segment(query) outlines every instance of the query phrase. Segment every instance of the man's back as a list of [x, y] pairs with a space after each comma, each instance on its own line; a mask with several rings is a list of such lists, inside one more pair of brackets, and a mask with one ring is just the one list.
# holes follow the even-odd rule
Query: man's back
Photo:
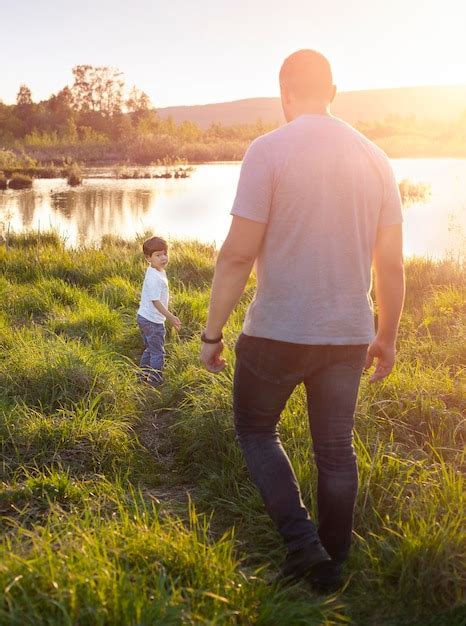
[[232, 214], [267, 224], [267, 230], [257, 261], [258, 290], [245, 321], [244, 332], [249, 335], [303, 344], [368, 344], [373, 338], [373, 319], [369, 294], [371, 260], [378, 226], [401, 223], [401, 205], [398, 191], [388, 159], [382, 151], [347, 124], [328, 115], [302, 115], [290, 123], [256, 140], [249, 149], [244, 161]]

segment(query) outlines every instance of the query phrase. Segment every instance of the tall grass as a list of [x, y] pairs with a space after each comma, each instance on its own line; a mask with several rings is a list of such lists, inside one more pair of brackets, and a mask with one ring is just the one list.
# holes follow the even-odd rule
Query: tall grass
[[[407, 306], [401, 327], [398, 366], [387, 382], [372, 387], [363, 379], [357, 413], [355, 445], [358, 455], [360, 490], [355, 513], [354, 545], [347, 571], [348, 587], [336, 600], [316, 597], [303, 585], [288, 590], [267, 586], [267, 579], [284, 554], [280, 542], [248, 477], [234, 434], [231, 411], [233, 345], [254, 286], [253, 278], [226, 331], [228, 369], [216, 377], [199, 367], [198, 331], [205, 321], [216, 250], [200, 243], [172, 243], [169, 270], [173, 308], [184, 322], [181, 334], [168, 333], [166, 383], [157, 392], [137, 382], [136, 367], [142, 347], [134, 319], [145, 267], [139, 244], [110, 237], [94, 248], [67, 249], [55, 235], [11, 235], [8, 249], [0, 246], [0, 454], [0, 528], [4, 536], [0, 551], [0, 624], [338, 624], [463, 624], [464, 488], [460, 470], [464, 457], [464, 344], [465, 285], [463, 269], [455, 263], [414, 259], [407, 264]], [[304, 389], [298, 388], [289, 401], [280, 424], [281, 438], [293, 462], [305, 501], [315, 515], [315, 476], [308, 430]], [[175, 459], [151, 458], [137, 434], [156, 425]], [[164, 482], [181, 494], [185, 483], [194, 484], [191, 504], [186, 507], [164, 502]]]
[[162, 518], [154, 505], [146, 504], [137, 493], [124, 494], [116, 489], [111, 515], [86, 505], [82, 517], [60, 515], [58, 508], [52, 512], [47, 523], [33, 534], [23, 531], [5, 541], [0, 568], [2, 595], [0, 618], [11, 624], [37, 624], [44, 623], [96, 625], [105, 624], [176, 624], [193, 623], [216, 624], [280, 624], [282, 619], [294, 624], [318, 624], [337, 612], [329, 607], [321, 607], [310, 598], [300, 598], [290, 601], [290, 594], [280, 593], [271, 594], [265, 585], [239, 569], [234, 554], [233, 537], [229, 533], [214, 543], [209, 537], [209, 528], [205, 518], [199, 518], [191, 507], [188, 526], [175, 519]]

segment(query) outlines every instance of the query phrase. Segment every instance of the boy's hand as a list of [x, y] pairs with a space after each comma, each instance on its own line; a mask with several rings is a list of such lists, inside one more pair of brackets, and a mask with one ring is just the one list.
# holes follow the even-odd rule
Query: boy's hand
[[376, 360], [376, 367], [374, 372], [369, 379], [369, 383], [373, 383], [383, 379], [390, 374], [395, 363], [396, 355], [396, 350], [394, 342], [384, 342], [376, 337], [373, 342], [369, 345], [366, 358], [365, 369], [369, 369], [372, 365], [375, 358]]
[[170, 323], [174, 326], [174, 328], [178, 331], [181, 329], [182, 325], [182, 324], [179, 318], [172, 314], [169, 318]]
[[223, 341], [220, 342], [213, 344], [202, 343], [200, 358], [207, 370], [214, 373], [220, 373], [226, 366], [226, 361], [220, 356], [224, 347]]

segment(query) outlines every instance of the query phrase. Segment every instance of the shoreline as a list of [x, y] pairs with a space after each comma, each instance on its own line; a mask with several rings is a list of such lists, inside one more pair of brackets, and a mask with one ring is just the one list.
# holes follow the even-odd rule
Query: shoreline
[[[225, 165], [240, 164], [242, 160], [226, 160], [180, 161], [180, 165], [146, 164], [128, 163], [120, 161], [90, 161], [78, 164], [85, 178], [104, 179], [118, 179], [123, 180], [127, 179], [176, 178], [189, 178], [189, 175], [174, 175], [175, 170], [189, 171], [198, 166], [207, 165]], [[0, 170], [8, 180], [14, 174], [29, 176], [33, 179], [66, 179], [69, 166], [58, 166], [50, 164], [41, 166], [29, 167], [6, 167]], [[419, 161], [466, 161], [466, 155], [462, 157], [454, 156], [404, 156], [388, 157], [392, 161], [414, 160]], [[94, 169], [115, 169], [141, 171], [147, 174], [149, 170], [154, 171], [154, 175], [119, 175], [86, 176]], [[157, 173], [163, 169], [163, 176]], [[167, 171], [173, 174], [166, 175]]]
[[[53, 228], [41, 230], [39, 224], [39, 228], [31, 228], [18, 231], [11, 229], [4, 229], [3, 234], [0, 230], [0, 248], [4, 246], [8, 249], [15, 246], [18, 240], [31, 241], [35, 245], [49, 245], [62, 248], [68, 252], [88, 250], [103, 250], [110, 245], [118, 245], [126, 249], [136, 245], [145, 235], [144, 231], [129, 238], [120, 236], [119, 234], [107, 233], [94, 240], [70, 244], [67, 234]], [[443, 255], [413, 254], [404, 254], [404, 263], [420, 263], [447, 264], [461, 268], [466, 268], [466, 259], [454, 254], [450, 251], [445, 251]], [[212, 250], [217, 253], [221, 245], [216, 240], [206, 241], [195, 238], [177, 236], [173, 237], [167, 236], [171, 245], [194, 246]]]

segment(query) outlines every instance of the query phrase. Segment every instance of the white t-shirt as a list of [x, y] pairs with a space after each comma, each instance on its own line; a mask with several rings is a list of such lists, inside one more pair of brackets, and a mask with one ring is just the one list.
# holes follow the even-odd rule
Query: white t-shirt
[[374, 334], [372, 305], [370, 296], [372, 255], [378, 228], [402, 222], [400, 195], [390, 163], [384, 152], [353, 128], [339, 119], [325, 115], [302, 115], [290, 123], [254, 141], [245, 155], [232, 214], [266, 224], [267, 228], [257, 261], [257, 291], [247, 313], [243, 330], [248, 335], [304, 344], [363, 344], [371, 341]]
[[169, 295], [168, 281], [164, 270], [160, 271], [150, 266], [146, 271], [141, 294], [140, 304], [137, 314], [148, 320], [159, 324], [165, 322], [166, 317], [159, 312], [154, 306], [153, 301], [158, 300], [168, 309]]

